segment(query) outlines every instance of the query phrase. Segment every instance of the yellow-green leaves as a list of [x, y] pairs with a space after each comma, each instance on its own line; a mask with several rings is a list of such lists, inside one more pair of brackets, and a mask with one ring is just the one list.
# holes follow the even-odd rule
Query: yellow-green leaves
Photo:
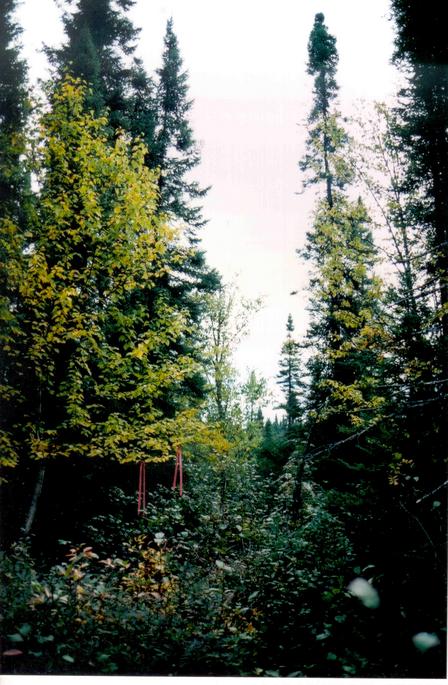
[[[37, 174], [41, 180], [34, 215], [30, 221], [28, 247], [23, 253], [14, 248], [15, 226], [9, 226], [6, 249], [2, 249], [14, 278], [20, 331], [14, 340], [11, 333], [3, 343], [16, 351], [8, 394], [11, 428], [2, 436], [3, 462], [11, 466], [25, 450], [34, 459], [77, 456], [106, 457], [121, 461], [163, 459], [172, 456], [172, 449], [185, 431], [182, 419], [164, 417], [160, 406], [165, 397], [173, 396], [186, 375], [192, 372], [191, 359], [170, 353], [173, 343], [186, 333], [185, 315], [165, 302], [159, 286], [168, 269], [168, 255], [181, 254], [176, 232], [156, 215], [157, 176], [144, 165], [145, 148], [140, 142], [133, 145], [123, 133], [113, 143], [107, 139], [104, 119], [97, 119], [83, 110], [84, 90], [79, 82], [68, 79], [51, 92], [49, 111], [42, 118]], [[15, 382], [21, 388], [20, 405], [13, 391]]]

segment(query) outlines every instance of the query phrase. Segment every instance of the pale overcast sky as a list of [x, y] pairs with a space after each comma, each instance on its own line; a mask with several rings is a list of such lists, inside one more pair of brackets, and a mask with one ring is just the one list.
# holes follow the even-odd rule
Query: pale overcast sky
[[[393, 31], [389, 16], [389, 0], [225, 0], [137, 0], [131, 15], [134, 24], [142, 29], [138, 52], [150, 73], [160, 65], [166, 21], [172, 16], [185, 67], [189, 73], [190, 95], [195, 101], [191, 117], [196, 137], [201, 143], [202, 163], [195, 176], [204, 185], [213, 185], [204, 203], [204, 215], [210, 220], [202, 235], [209, 262], [229, 281], [236, 273], [241, 291], [248, 297], [264, 296], [265, 307], [254, 319], [251, 334], [241, 346], [236, 359], [239, 369], [254, 368], [268, 378], [275, 378], [288, 313], [292, 313], [298, 335], [303, 334], [306, 326], [306, 268], [294, 251], [303, 245], [305, 233], [309, 228], [313, 201], [309, 194], [298, 195], [301, 185], [297, 162], [301, 158], [306, 133], [303, 124], [311, 105], [312, 80], [306, 75], [307, 43], [316, 12], [323, 12], [329, 31], [336, 36], [339, 59], [340, 110], [348, 113], [356, 99], [383, 99], [395, 93], [397, 76], [390, 64], [393, 47]], [[52, 45], [61, 40], [59, 13], [54, 0], [24, 0], [18, 16], [25, 30], [23, 37], [24, 53], [29, 61], [32, 79], [43, 74], [45, 59], [37, 53], [43, 42]], [[288, 293], [299, 290], [295, 297]]]

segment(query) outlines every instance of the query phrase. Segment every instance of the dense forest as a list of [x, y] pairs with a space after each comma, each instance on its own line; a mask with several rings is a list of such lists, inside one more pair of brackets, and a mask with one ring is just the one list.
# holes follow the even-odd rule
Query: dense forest
[[260, 303], [245, 299], [209, 265], [201, 245], [206, 189], [194, 180], [201, 153], [190, 120], [192, 100], [173, 19], [167, 23], [159, 68], [150, 74], [136, 54], [139, 32], [129, 17], [135, 0], [63, 0], [64, 42], [58, 47], [45, 47], [52, 75], [38, 92], [29, 84], [16, 15], [18, 0], [1, 0], [0, 25], [0, 460], [2, 468], [2, 547], [0, 558], [2, 613], [2, 671], [11, 674], [441, 678], [446, 676], [446, 504], [448, 428], [448, 51], [441, 3], [390, 0], [396, 42], [392, 57], [403, 83], [392, 104], [378, 104], [356, 123], [338, 108], [338, 44], [322, 13], [316, 14], [309, 36], [306, 70], [312, 87], [305, 154], [298, 162], [297, 182], [316, 199], [304, 246], [297, 254], [297, 269], [309, 270], [309, 330], [298, 338], [292, 315], [287, 319], [276, 381], [282, 396], [276, 420], [263, 416], [268, 383], [254, 370], [241, 382], [232, 357]]

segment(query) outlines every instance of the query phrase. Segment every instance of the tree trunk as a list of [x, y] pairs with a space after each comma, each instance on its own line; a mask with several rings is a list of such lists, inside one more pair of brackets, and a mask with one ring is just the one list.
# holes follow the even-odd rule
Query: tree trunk
[[38, 472], [33, 494], [28, 513], [25, 524], [22, 529], [23, 535], [28, 535], [32, 527], [35, 518], [38, 502], [42, 491], [46, 468], [45, 464], [42, 464]]

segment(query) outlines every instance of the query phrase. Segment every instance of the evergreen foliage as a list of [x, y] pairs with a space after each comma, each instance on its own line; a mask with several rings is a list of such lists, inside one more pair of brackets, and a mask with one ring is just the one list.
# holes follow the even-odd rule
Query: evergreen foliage
[[[436, 356], [440, 372], [434, 376], [443, 384], [448, 377], [448, 201], [446, 191], [448, 180], [448, 50], [441, 26], [441, 9], [438, 3], [432, 2], [424, 8], [399, 0], [394, 0], [392, 7], [397, 29], [396, 40], [395, 62], [402, 67], [407, 77], [407, 83], [400, 94], [401, 102], [397, 110], [400, 125], [399, 130], [400, 141], [406, 153], [407, 166], [406, 186], [415, 196], [412, 214], [412, 223], [414, 230], [423, 232], [426, 239], [426, 261], [427, 283], [436, 284], [436, 310], [433, 315], [437, 333]], [[446, 427], [448, 423], [448, 405], [446, 391], [438, 405], [441, 425]], [[441, 431], [442, 447], [445, 451], [448, 447], [448, 428]]]
[[105, 106], [108, 110], [111, 124], [114, 128], [118, 126], [127, 128], [128, 114], [129, 81], [137, 67], [135, 62], [128, 66], [126, 59], [133, 55], [138, 32], [124, 13], [133, 6], [135, 0], [78, 0], [75, 11], [65, 12], [63, 21], [67, 42], [59, 49], [47, 48], [47, 53], [59, 76], [69, 73], [74, 77], [83, 79], [91, 87], [86, 93], [86, 106], [92, 108], [96, 115], [102, 114]]
[[159, 178], [159, 201], [161, 210], [185, 222], [192, 231], [205, 223], [201, 216], [201, 208], [192, 205], [192, 201], [204, 196], [208, 189], [201, 189], [197, 182], [189, 180], [189, 172], [200, 163], [199, 153], [188, 118], [192, 103], [188, 98], [188, 74], [183, 69], [183, 61], [180, 55], [178, 41], [173, 29], [173, 22], [171, 18], [167, 23], [164, 41], [164, 48], [161, 68], [157, 70], [158, 80], [156, 97], [158, 117], [152, 157], [152, 164], [163, 171]]
[[[24, 233], [25, 215], [30, 209], [30, 200], [28, 172], [23, 160], [26, 147], [26, 139], [25, 128], [29, 111], [29, 102], [26, 83], [27, 73], [26, 65], [20, 56], [18, 41], [21, 31], [14, 18], [16, 4], [15, 0], [4, 0], [0, 17], [0, 350], [0, 392], [3, 398], [3, 404], [0, 414], [0, 435], [4, 435], [12, 418], [8, 405], [10, 397], [9, 382], [12, 372], [10, 350], [5, 349], [16, 336], [19, 324], [17, 310], [17, 296], [11, 264], [19, 264], [23, 258], [23, 251], [26, 241]], [[11, 445], [9, 440], [5, 440], [0, 437], [0, 446], [7, 459], [11, 457]]]
[[279, 365], [280, 369], [277, 378], [277, 382], [280, 386], [284, 395], [284, 403], [278, 407], [284, 409], [286, 413], [287, 424], [289, 428], [300, 419], [302, 411], [299, 398], [299, 394], [303, 386], [301, 375], [300, 361], [298, 356], [299, 348], [298, 344], [293, 338], [294, 326], [292, 316], [289, 314], [286, 327], [287, 333], [287, 337], [282, 346]]
[[353, 172], [340, 173], [339, 168], [350, 169], [346, 156], [348, 137], [336, 122], [337, 114], [330, 106], [337, 92], [336, 75], [337, 55], [334, 38], [329, 35], [323, 21], [323, 15], [318, 14], [310, 37], [308, 71], [316, 76], [307, 153], [300, 166], [313, 174], [312, 181], [324, 186], [324, 196], [317, 205], [313, 228], [307, 235], [307, 241], [303, 254], [311, 262], [310, 299], [311, 322], [307, 336], [312, 352], [309, 363], [311, 378], [308, 402], [308, 440], [306, 449], [318, 449], [326, 445], [330, 452], [339, 441], [377, 421], [385, 398], [375, 389], [381, 378], [380, 368], [384, 337], [380, 320], [380, 284], [373, 274], [376, 255], [367, 212], [361, 198], [353, 203], [343, 191]]
[[26, 178], [20, 159], [24, 152], [25, 146], [24, 129], [29, 108], [26, 82], [27, 70], [25, 63], [20, 56], [18, 41], [21, 31], [14, 19], [14, 12], [16, 8], [16, 0], [5, 0], [2, 4], [2, 10], [0, 18], [0, 158], [0, 216], [14, 219], [20, 217]]
[[308, 174], [304, 184], [306, 186], [324, 182], [326, 189], [326, 197], [329, 207], [333, 206], [334, 189], [343, 189], [353, 176], [344, 155], [348, 138], [340, 122], [340, 115], [332, 106], [337, 95], [336, 70], [338, 59], [335, 38], [329, 34], [322, 13], [317, 13], [308, 44], [308, 73], [314, 77], [314, 100], [308, 121], [308, 131], [307, 152], [299, 164], [300, 169]]

